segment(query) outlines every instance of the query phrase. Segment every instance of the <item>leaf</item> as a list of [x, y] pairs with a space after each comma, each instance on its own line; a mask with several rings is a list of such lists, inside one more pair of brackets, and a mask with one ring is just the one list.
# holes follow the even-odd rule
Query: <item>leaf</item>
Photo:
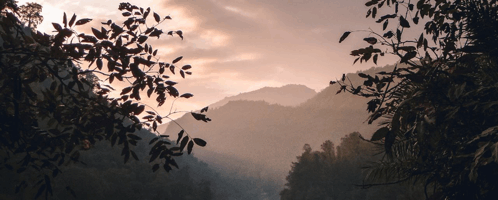
[[382, 139], [385, 138], [385, 137], [389, 131], [389, 128], [385, 127], [383, 127], [379, 129], [372, 135], [371, 141], [377, 141]]
[[174, 72], [175, 66], [173, 65], [172, 64], [169, 68], [172, 73], [175, 74], [175, 70]]
[[203, 113], [203, 112], [207, 112], [208, 110], [208, 106], [207, 106], [203, 108], [202, 108], [200, 112]]
[[138, 41], [139, 44], [141, 44], [145, 42], [148, 38], [148, 36], [145, 36], [143, 35], [139, 37], [137, 41]]
[[186, 146], [188, 141], [189, 141], [189, 137], [187, 136], [183, 138], [180, 144], [180, 151], [183, 151], [185, 147]]
[[173, 85], [177, 84], [177, 82], [171, 81], [167, 80], [169, 81], [167, 81], [164, 83], [170, 86], [175, 86]]
[[362, 39], [368, 43], [373, 45], [377, 43], [377, 39], [374, 37], [370, 37]]
[[73, 15], [69, 22], [69, 27], [72, 27], [76, 19], [76, 15], [74, 13]]
[[338, 83], [335, 81], [330, 81], [329, 84], [332, 85]]
[[137, 108], [134, 112], [135, 115], [139, 115], [144, 111], [145, 107], [144, 105], [141, 105], [138, 107]]
[[344, 32], [342, 36], [340, 38], [339, 43], [340, 43], [346, 39], [349, 35], [351, 32], [349, 31], [345, 32]]
[[138, 157], [134, 151], [130, 150], [130, 152], [133, 158], [138, 161], [139, 160]]
[[121, 14], [125, 17], [131, 16], [133, 14], [130, 12], [124, 12]]
[[76, 26], [83, 25], [93, 20], [88, 18], [84, 18], [82, 19], [81, 19], [77, 21], [76, 22], [75, 24]]
[[188, 93], [184, 93], [186, 94], [183, 94], [179, 97], [187, 98], [187, 99], [194, 96], [192, 95], [194, 94]]
[[193, 113], [191, 113], [193, 117], [197, 120], [207, 122], [212, 120], [208, 118], [207, 119], [206, 115], [202, 114], [200, 114], [192, 112]]
[[191, 65], [184, 65], [182, 68], [182, 70], [186, 70], [191, 69]]
[[418, 16], [413, 18], [413, 22], [416, 24], [418, 24], [419, 20], [419, 17]]
[[346, 77], [345, 74], [343, 74], [341, 80], [344, 81], [345, 81]]
[[153, 14], [153, 15], [156, 22], [160, 22], [160, 18], [159, 13], [158, 15], [155, 11]]
[[37, 199], [45, 189], [46, 187], [46, 185], [44, 184], [41, 186], [40, 187], [38, 190], [38, 191], [35, 196], [35, 199]]
[[423, 46], [424, 36], [423, 38], [423, 34], [422, 32], [417, 42], [417, 48], [419, 48]]
[[202, 139], [198, 138], [194, 138], [193, 140], [195, 143], [196, 144], [202, 147], [206, 146], [207, 143]]
[[397, 29], [396, 32], [396, 36], [399, 43], [401, 40], [402, 33], [401, 33], [400, 29]]
[[375, 18], [377, 13], [377, 8], [375, 7], [373, 7], [372, 12], [372, 18]]
[[92, 28], [92, 31], [96, 38], [97, 37], [99, 39], [103, 39], [104, 37], [104, 35], [98, 30], [94, 28]]
[[194, 144], [193, 140], [192, 142], [191, 140], [188, 144], [187, 151], [188, 149], [188, 154], [191, 154]]
[[133, 88], [130, 86], [131, 87], [127, 87], [123, 89], [120, 95], [126, 94], [130, 92]]
[[183, 58], [183, 56], [179, 56], [181, 57], [178, 57], [171, 62], [174, 64], [178, 62]]
[[183, 41], [183, 32], [181, 30], [177, 30], [179, 31], [176, 31], [176, 33]]
[[178, 137], [176, 143], [177, 144], [178, 144], [183, 136], [184, 132], [184, 130], [182, 130], [178, 133]]
[[64, 28], [67, 28], [67, 17], [65, 11], [63, 14], [63, 20]]
[[358, 73], [358, 76], [362, 78], [368, 78], [369, 76], [367, 74], [363, 73]]
[[378, 54], [375, 54], [373, 57], [373, 61], [377, 66]]
[[400, 25], [405, 28], [410, 28], [409, 22], [402, 16], [400, 16], [399, 20], [400, 18]]
[[183, 70], [180, 70], [180, 75], [183, 77], [181, 78], [185, 78], [185, 74]]
[[154, 164], [152, 168], [153, 173], [154, 172], [158, 170], [159, 168], [159, 164]]
[[149, 142], [149, 146], [150, 145], [155, 142], [160, 138], [158, 137], [154, 138]]
[[388, 20], [386, 20], [383, 24], [383, 30], [385, 30], [387, 28], [388, 24]]
[[390, 38], [394, 36], [393, 32], [391, 31], [387, 31], [389, 32], [384, 33], [383, 37], [390, 39]]
[[98, 58], [96, 62], [97, 66], [98, 69], [101, 70], [103, 66], [103, 63], [101, 58]]
[[52, 23], [53, 27], [59, 32], [63, 30], [62, 29], [61, 25], [60, 25], [57, 23]]

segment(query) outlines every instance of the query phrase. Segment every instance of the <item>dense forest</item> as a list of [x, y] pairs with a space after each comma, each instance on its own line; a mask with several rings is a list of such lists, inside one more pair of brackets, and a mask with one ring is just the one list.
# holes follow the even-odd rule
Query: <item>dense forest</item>
[[398, 185], [387, 185], [372, 187], [361, 187], [364, 182], [364, 172], [363, 168], [367, 166], [372, 162], [379, 159], [379, 149], [374, 145], [362, 139], [358, 132], [353, 132], [343, 137], [339, 146], [336, 147], [332, 141], [328, 140], [323, 143], [318, 151], [313, 151], [309, 144], [303, 146], [303, 153], [297, 157], [297, 162], [293, 162], [291, 171], [287, 177], [286, 188], [280, 194], [282, 200], [303, 199], [352, 199], [363, 199], [367, 200], [382, 199], [404, 200], [419, 199], [423, 199], [423, 187], [419, 185], [414, 186], [410, 184]]

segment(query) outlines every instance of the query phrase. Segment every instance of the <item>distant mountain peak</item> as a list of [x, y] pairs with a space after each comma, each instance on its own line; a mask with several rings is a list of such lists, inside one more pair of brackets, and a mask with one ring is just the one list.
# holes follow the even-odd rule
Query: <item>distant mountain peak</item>
[[247, 100], [248, 101], [264, 101], [270, 104], [278, 104], [284, 106], [297, 106], [311, 98], [316, 95], [316, 91], [304, 85], [296, 84], [290, 84], [280, 87], [264, 87], [257, 90], [252, 91], [238, 94], [238, 95], [227, 97], [209, 106], [212, 108], [218, 108], [226, 104], [231, 101]]

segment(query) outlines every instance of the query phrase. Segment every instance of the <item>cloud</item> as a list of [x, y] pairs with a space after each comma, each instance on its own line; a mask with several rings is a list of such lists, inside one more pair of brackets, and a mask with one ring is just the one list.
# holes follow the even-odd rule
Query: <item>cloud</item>
[[[184, 80], [176, 75], [171, 78], [180, 81], [179, 88], [196, 96], [188, 101], [200, 105], [231, 95], [265, 86], [278, 86], [291, 83], [304, 84], [318, 91], [326, 87], [329, 81], [345, 73], [370, 68], [373, 63], [352, 65], [354, 58], [348, 55], [350, 51], [367, 45], [361, 39], [367, 35], [362, 33], [354, 33], [340, 45], [337, 41], [344, 31], [367, 29], [376, 25], [372, 19], [365, 19], [366, 8], [361, 2], [345, 0], [339, 1], [321, 0], [168, 0], [134, 0], [129, 2], [142, 7], [149, 7], [162, 16], [170, 15], [173, 19], [164, 22], [160, 27], [164, 31], [183, 30], [185, 39], [165, 35], [151, 43], [153, 47], [159, 49], [158, 57], [165, 61], [170, 61], [179, 56], [185, 57], [178, 65], [191, 64], [193, 74]], [[77, 1], [39, 0], [44, 7], [44, 14], [48, 22], [55, 20], [61, 22], [62, 12], [77, 13], [78, 17], [88, 17], [98, 19], [122, 19], [117, 7], [121, 1], [107, 1], [97, 0]], [[394, 59], [379, 59], [379, 65], [391, 64]], [[53, 27], [49, 22], [41, 27], [51, 31]], [[99, 21], [95, 20], [91, 25], [99, 26]]]

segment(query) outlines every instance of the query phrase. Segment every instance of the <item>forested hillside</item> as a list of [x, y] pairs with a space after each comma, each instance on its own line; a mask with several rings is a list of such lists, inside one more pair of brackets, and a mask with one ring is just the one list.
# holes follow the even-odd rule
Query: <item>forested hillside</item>
[[410, 200], [423, 199], [423, 188], [421, 184], [414, 186], [409, 184], [399, 185], [382, 185], [374, 187], [361, 187], [364, 182], [365, 171], [361, 169], [368, 166], [370, 162], [380, 159], [378, 147], [360, 138], [360, 133], [354, 132], [341, 138], [341, 141], [337, 147], [330, 140], [324, 141], [319, 150], [313, 151], [311, 147], [307, 144], [304, 145], [302, 154], [297, 157], [297, 162], [293, 162], [291, 170], [286, 178], [287, 181], [285, 189], [281, 191], [280, 195], [282, 200], [296, 200], [300, 199], [313, 200], [326, 200], [330, 199], [351, 200]]
[[[210, 116], [213, 120], [209, 123], [197, 123], [188, 116], [181, 117], [178, 121], [185, 128], [197, 131], [204, 137], [209, 139], [210, 144], [196, 154], [200, 159], [225, 171], [236, 171], [245, 175], [269, 177], [282, 185], [284, 177], [290, 169], [290, 164], [300, 152], [303, 144], [307, 143], [316, 148], [324, 141], [329, 139], [336, 143], [340, 141], [339, 139], [347, 133], [356, 131], [364, 132], [366, 137], [369, 137], [376, 126], [365, 122], [367, 112], [364, 107], [367, 99], [347, 94], [336, 95], [340, 88], [336, 85], [332, 85], [319, 92], [310, 99], [296, 107], [288, 107], [261, 101], [232, 101], [216, 109], [210, 109]], [[373, 74], [380, 71], [391, 70], [393, 65], [380, 68], [373, 68], [363, 72]], [[179, 132], [178, 127], [173, 124], [168, 127], [166, 134], [174, 136]], [[356, 74], [349, 74], [353, 83], [358, 83], [359, 79]], [[228, 157], [237, 158], [236, 161], [226, 158]]]

